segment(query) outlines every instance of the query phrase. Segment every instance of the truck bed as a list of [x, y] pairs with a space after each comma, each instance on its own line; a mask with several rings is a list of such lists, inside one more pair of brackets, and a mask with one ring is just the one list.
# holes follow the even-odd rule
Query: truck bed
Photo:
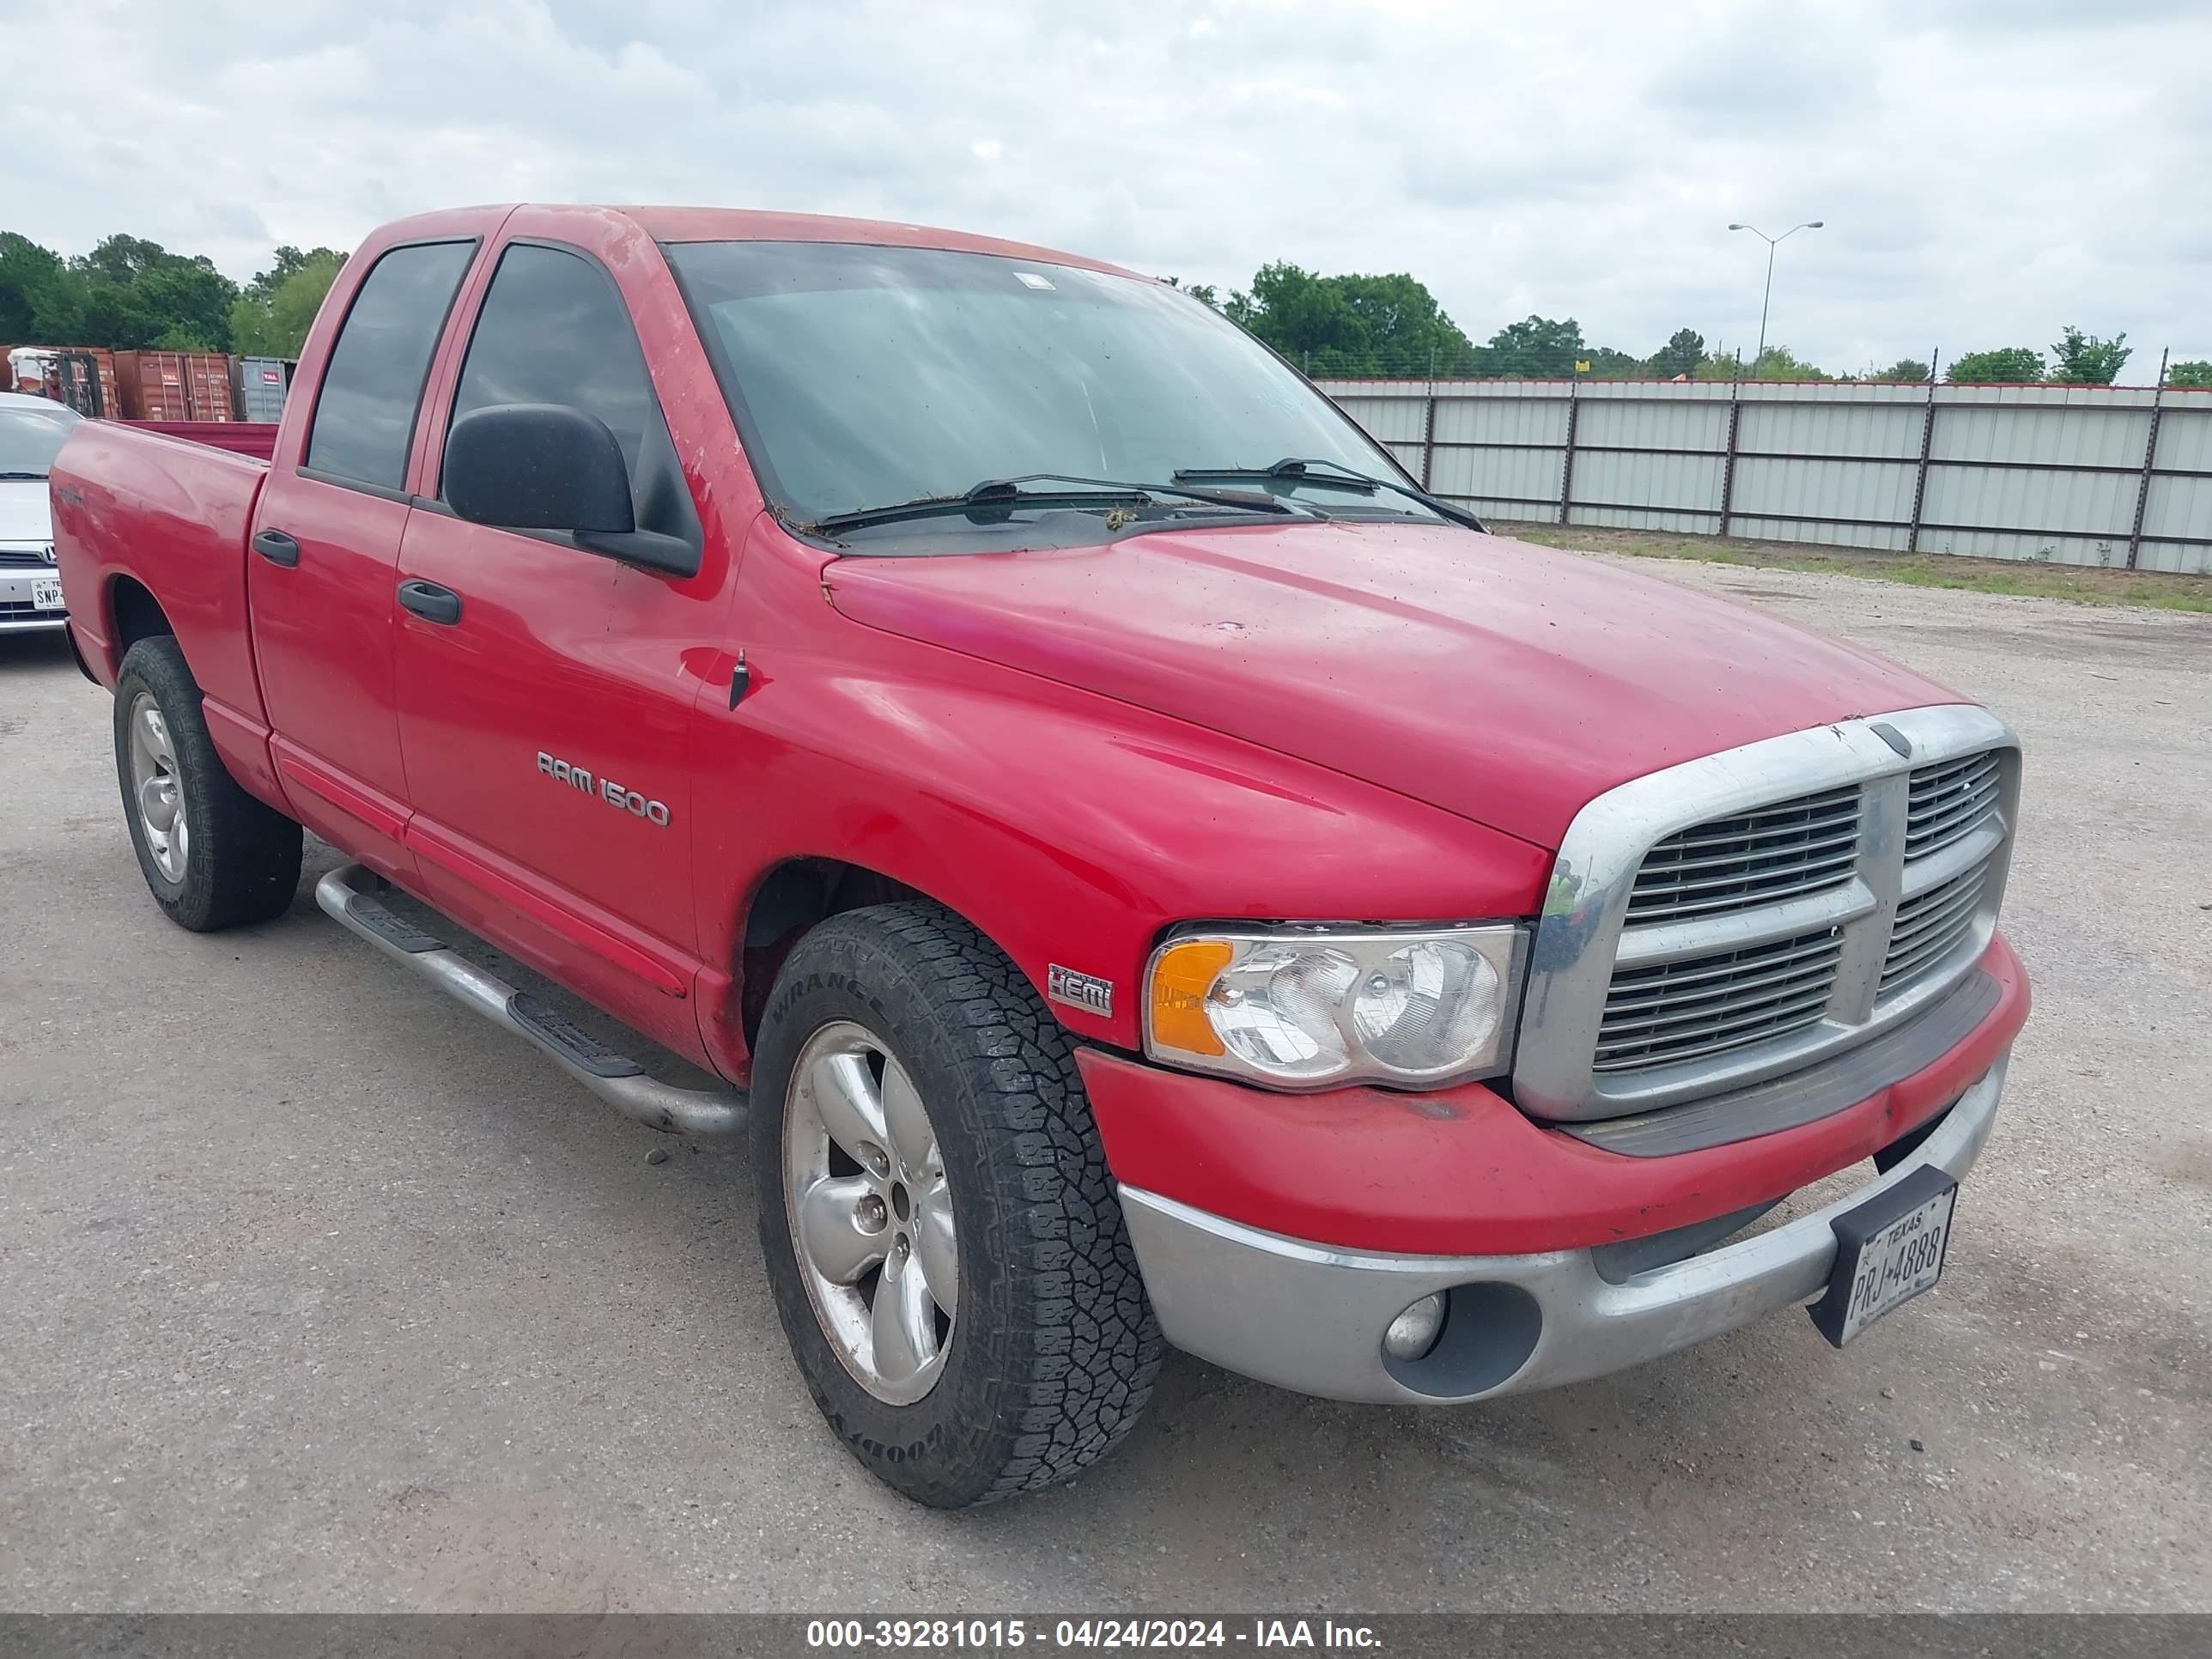
[[276, 422], [141, 421], [118, 422], [135, 428], [191, 441], [268, 462], [272, 457], [279, 427]]
[[68, 605], [80, 648], [96, 677], [112, 685], [121, 653], [118, 619], [155, 594], [207, 698], [233, 716], [266, 727], [248, 636], [246, 560], [256, 502], [269, 471], [268, 460], [132, 424], [94, 419], [78, 425], [58, 456], [52, 475], [55, 538]]

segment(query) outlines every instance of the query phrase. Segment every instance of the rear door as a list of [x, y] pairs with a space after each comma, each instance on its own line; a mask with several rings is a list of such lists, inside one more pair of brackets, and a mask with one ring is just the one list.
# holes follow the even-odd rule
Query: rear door
[[[435, 617], [403, 611], [396, 619], [400, 734], [414, 811], [408, 838], [432, 901], [672, 1047], [696, 1050], [696, 1028], [688, 1002], [699, 958], [692, 902], [690, 756], [692, 714], [729, 600], [726, 554], [712, 547], [695, 578], [642, 570], [579, 547], [568, 535], [506, 530], [465, 522], [426, 494], [405, 529], [398, 575], [452, 598]], [[623, 293], [595, 247], [548, 240], [512, 240], [499, 252], [437, 429], [480, 407], [511, 404], [567, 404], [603, 419], [618, 438], [629, 467], [637, 524], [703, 546], [700, 520]]]
[[408, 479], [421, 404], [434, 354], [462, 279], [482, 245], [482, 238], [459, 237], [392, 246], [376, 255], [352, 298], [322, 368], [314, 406], [301, 431], [287, 426], [259, 502], [246, 568], [253, 641], [276, 769], [297, 816], [312, 829], [388, 875], [412, 869], [401, 842], [407, 799], [393, 691], [394, 575], [410, 504]]

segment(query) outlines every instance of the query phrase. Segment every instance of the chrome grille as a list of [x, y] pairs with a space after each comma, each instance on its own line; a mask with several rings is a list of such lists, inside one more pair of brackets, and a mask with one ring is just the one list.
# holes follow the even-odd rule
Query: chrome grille
[[1899, 905], [1890, 937], [1879, 982], [1878, 995], [1886, 996], [1908, 987], [1918, 975], [1939, 963], [1972, 931], [1982, 896], [1989, 866], [1986, 861], [1903, 902]]
[[1644, 857], [1634, 883], [1625, 920], [1632, 926], [1759, 908], [1837, 886], [1851, 880], [1858, 853], [1861, 790], [1854, 784], [1696, 824], [1656, 843]]
[[1911, 775], [1905, 858], [1910, 862], [1942, 850], [1990, 821], [1996, 813], [2002, 779], [2000, 759], [1995, 751], [1984, 751], [1913, 770]]
[[0, 568], [52, 568], [53, 562], [42, 550], [32, 548], [0, 548]]
[[1583, 806], [1562, 837], [1532, 948], [1512, 1079], [1517, 1103], [1538, 1120], [1585, 1121], [1645, 1115], [1781, 1079], [1907, 1026], [1942, 1002], [1989, 940], [2007, 882], [2019, 764], [2013, 735], [1985, 709], [1947, 703], [1810, 727], [1692, 759], [1614, 787]]
[[1842, 946], [1839, 929], [1831, 927], [1778, 941], [1641, 968], [1617, 969], [1609, 988], [1592, 1066], [1597, 1073], [1633, 1070], [1699, 1057], [1767, 1040], [1819, 1021], [1830, 1000]]

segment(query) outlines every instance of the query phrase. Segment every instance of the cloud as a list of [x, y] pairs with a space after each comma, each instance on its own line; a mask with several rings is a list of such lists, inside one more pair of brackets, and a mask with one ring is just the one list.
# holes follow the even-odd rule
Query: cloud
[[67, 8], [3, 0], [10, 62], [100, 64], [97, 99], [52, 98], [11, 124], [0, 225], [73, 252], [118, 229], [209, 255], [238, 277], [262, 266], [273, 243], [350, 245], [379, 220], [443, 204], [523, 198], [762, 205], [934, 222], [1079, 249], [1133, 267], [1234, 288], [1273, 258], [1330, 270], [1412, 270], [1478, 338], [1531, 311], [1577, 317], [1592, 340], [1646, 351], [1684, 325], [1731, 344], [1756, 335], [1765, 249], [1725, 224], [1826, 219], [1778, 256], [1771, 335], [1837, 369], [2013, 340], [2048, 342], [2064, 323], [2212, 356], [2203, 225], [2212, 222], [2212, 122], [2192, 69], [2212, 55], [2212, 14], [2198, 0], [1711, 1], [1691, 9], [1598, 0], [1545, 8], [1396, 0], [1072, 0], [1045, 9], [971, 0], [186, 0]]

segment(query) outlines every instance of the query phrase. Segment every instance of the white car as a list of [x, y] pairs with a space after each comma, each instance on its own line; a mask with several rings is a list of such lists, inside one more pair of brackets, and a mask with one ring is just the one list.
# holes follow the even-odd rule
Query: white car
[[0, 635], [62, 628], [66, 619], [54, 552], [48, 486], [48, 471], [64, 440], [82, 417], [65, 405], [41, 397], [0, 392]]

